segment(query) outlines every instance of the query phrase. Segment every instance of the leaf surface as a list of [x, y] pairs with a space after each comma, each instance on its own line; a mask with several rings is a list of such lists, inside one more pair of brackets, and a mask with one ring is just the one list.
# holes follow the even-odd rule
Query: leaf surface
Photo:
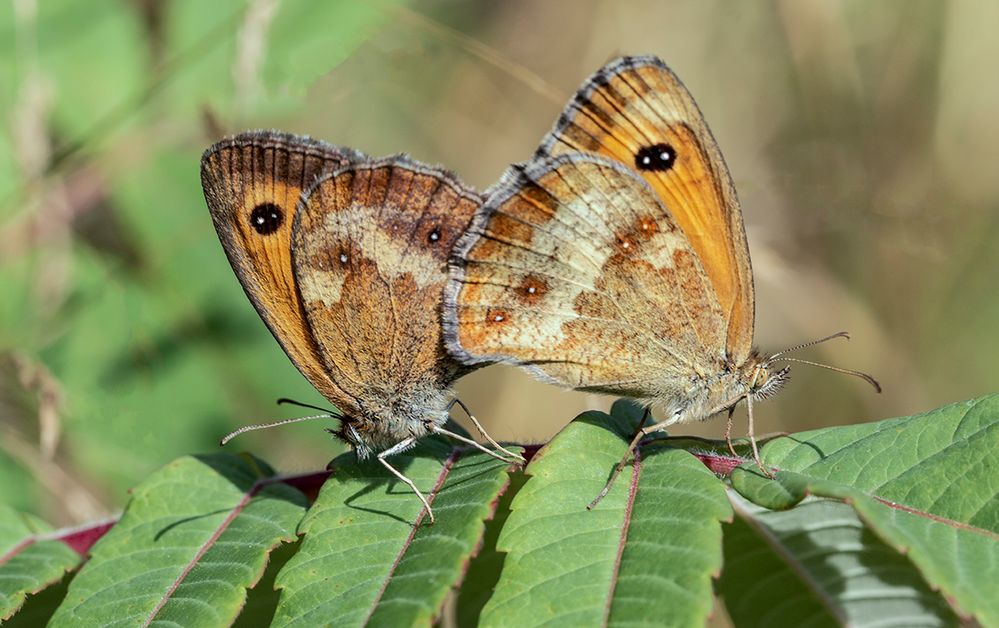
[[733, 486], [749, 501], [772, 508], [789, 508], [809, 495], [838, 499], [852, 506], [859, 518], [882, 540], [897, 551], [906, 554], [932, 588], [937, 589], [962, 617], [973, 617], [985, 625], [999, 625], [999, 599], [995, 585], [999, 577], [999, 394], [950, 405], [922, 414], [866, 424], [813, 431], [771, 441], [761, 451], [765, 463], [779, 470], [773, 482], [746, 464], [732, 473]]
[[725, 568], [718, 583], [718, 589], [730, 614], [739, 626], [765, 626], [784, 625], [807, 626], [836, 625], [865, 626], [953, 626], [957, 619], [942, 597], [930, 589], [909, 559], [882, 541], [860, 519], [851, 507], [837, 500], [808, 498], [790, 511], [773, 511], [754, 505], [732, 491], [730, 495], [736, 515], [735, 522], [725, 526]]
[[66, 597], [50, 623], [54, 626], [158, 624], [162, 625], [215, 626], [231, 623], [243, 607], [247, 588], [253, 586], [263, 572], [270, 550], [281, 543], [295, 540], [294, 530], [305, 512], [305, 497], [298, 491], [272, 478], [269, 470], [250, 456], [214, 455], [176, 459], [138, 486], [118, 523], [93, 548], [90, 560], [72, 581]]
[[332, 462], [333, 472], [301, 526], [302, 547], [277, 576], [276, 585], [282, 591], [273, 626], [354, 625], [407, 625], [431, 623], [438, 614], [448, 592], [459, 582], [471, 557], [481, 543], [485, 520], [492, 516], [498, 497], [508, 483], [508, 464], [480, 452], [457, 449], [439, 439], [426, 438], [410, 453], [391, 457], [391, 464], [411, 479], [431, 500], [437, 523], [429, 526], [422, 505], [412, 491], [374, 460], [358, 462], [352, 453], [339, 457]]
[[616, 625], [636, 623], [703, 624], [712, 609], [711, 579], [721, 568], [721, 521], [732, 514], [722, 483], [689, 453], [658, 444], [643, 446], [635, 464], [626, 468], [612, 489], [592, 512], [585, 506], [598, 493], [623, 454], [641, 416], [641, 410], [628, 402], [617, 402], [609, 415], [593, 411], [581, 415], [535, 456], [526, 470], [529, 478], [512, 503], [512, 511], [498, 541], [498, 549], [508, 553], [493, 596], [482, 612], [482, 625]]
[[61, 580], [65, 573], [75, 567], [82, 558], [66, 544], [56, 539], [47, 538], [46, 532], [51, 530], [50, 526], [38, 519], [0, 505], [0, 621], [8, 619], [20, 609], [28, 595], [36, 593]]

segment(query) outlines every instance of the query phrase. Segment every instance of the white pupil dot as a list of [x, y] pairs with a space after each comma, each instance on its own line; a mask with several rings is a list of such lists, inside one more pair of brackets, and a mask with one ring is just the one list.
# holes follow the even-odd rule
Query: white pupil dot
[[342, 253], [339, 255], [339, 259], [341, 263], [345, 263], [348, 261], [348, 257], [346, 253]]
[[497, 315], [493, 318], [496, 322], [500, 322], [502, 321], [504, 317], [501, 315]]
[[536, 288], [534, 286], [530, 286], [529, 288], [528, 286], [528, 293], [533, 294], [536, 292]]
[[663, 151], [660, 155], [660, 159], [663, 161], [669, 161], [671, 157], [671, 154], [667, 151]]

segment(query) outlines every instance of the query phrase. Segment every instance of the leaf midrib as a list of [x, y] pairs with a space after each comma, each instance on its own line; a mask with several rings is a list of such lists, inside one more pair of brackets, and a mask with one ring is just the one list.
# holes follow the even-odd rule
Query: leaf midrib
[[615, 597], [623, 555], [627, 542], [628, 534], [632, 518], [634, 504], [637, 494], [639, 481], [641, 473], [641, 453], [640, 448], [635, 448], [634, 458], [628, 496], [625, 506], [624, 515], [609, 588], [602, 623], [603, 627], [608, 625]]
[[[406, 539], [403, 543], [370, 606], [361, 625], [367, 625], [379, 607], [382, 599], [394, 575], [406, 553], [409, 549], [427, 514], [427, 509], [423, 507]], [[454, 465], [461, 456], [461, 449], [455, 449], [445, 462], [428, 497], [428, 502], [432, 507], [440, 490], [450, 473]]]
[[164, 593], [157, 605], [150, 611], [142, 625], [147, 628], [156, 618], [159, 612], [163, 609], [192, 570], [198, 565], [205, 554], [209, 551], [237, 517], [264, 486], [275, 482], [275, 478], [266, 478], [255, 482], [244, 494], [240, 501], [217, 527], [210, 537], [201, 545], [196, 553], [187, 563], [182, 571]]
[[732, 488], [725, 489], [733, 510], [753, 532], [765, 542], [779, 559], [786, 564], [791, 571], [796, 574], [805, 587], [811, 591], [818, 601], [840, 625], [847, 626], [847, 619], [843, 612], [828, 595], [810, 573], [793, 554], [786, 550], [782, 541], [768, 529], [759, 523], [756, 517], [744, 509], [738, 499], [733, 497]]

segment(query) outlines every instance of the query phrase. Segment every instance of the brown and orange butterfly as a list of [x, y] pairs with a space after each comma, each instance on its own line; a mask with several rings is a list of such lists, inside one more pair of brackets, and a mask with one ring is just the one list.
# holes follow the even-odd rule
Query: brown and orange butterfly
[[[451, 404], [450, 382], [469, 369], [449, 358], [442, 344], [440, 314], [449, 253], [481, 202], [480, 196], [447, 172], [416, 163], [403, 155], [373, 160], [360, 153], [303, 137], [256, 130], [216, 143], [203, 155], [201, 171], [204, 192], [218, 235], [235, 272], [253, 305], [298, 369], [339, 411], [340, 429], [334, 433], [352, 446], [360, 459], [372, 455], [415, 492], [434, 521], [428, 500], [409, 479], [389, 464], [385, 458], [412, 447], [425, 434], [440, 433], [478, 447], [475, 442], [444, 429]], [[303, 419], [237, 429], [222, 442], [244, 431]], [[509, 459], [515, 456], [481, 433]]]
[[[765, 357], [753, 349], [754, 309], [753, 276], [742, 217], [733, 183], [715, 142], [689, 92], [658, 57], [624, 57], [606, 65], [584, 83], [530, 161], [512, 167], [490, 191], [465, 235], [456, 244], [445, 294], [445, 340], [454, 357], [468, 365], [497, 361], [521, 365], [545, 381], [576, 389], [631, 396], [659, 409], [665, 418], [640, 429], [618, 471], [643, 436], [674, 424], [703, 420], [747, 400], [752, 437], [752, 402], [776, 392], [788, 377], [789, 368], [771, 369], [784, 353]], [[751, 438], [755, 459], [759, 461], [755, 440]]]

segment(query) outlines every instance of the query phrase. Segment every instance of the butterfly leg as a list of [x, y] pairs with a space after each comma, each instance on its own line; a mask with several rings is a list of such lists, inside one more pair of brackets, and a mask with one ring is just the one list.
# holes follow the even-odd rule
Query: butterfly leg
[[748, 425], [748, 435], [750, 442], [754, 459], [759, 469], [766, 477], [770, 478], [774, 477], [773, 473], [765, 467], [760, 457], [757, 444], [755, 437], [753, 405], [752, 400], [752, 395], [746, 397], [747, 403]]
[[587, 506], [587, 510], [592, 510], [607, 494], [627, 463], [628, 459], [632, 456], [640, 441], [647, 433], [655, 428], [667, 425], [671, 421], [665, 421], [651, 426], [647, 431], [645, 425], [651, 412], [647, 407], [625, 454], [616, 466], [607, 482], [596, 498], [591, 501]]
[[503, 456], [496, 452], [485, 447], [481, 444], [473, 440], [440, 427], [431, 427], [431, 431], [454, 439], [472, 446], [485, 453], [497, 459], [507, 463], [514, 462], [522, 462], [523, 458], [505, 450], [502, 450], [512, 456], [516, 456], [512, 460]]
[[740, 457], [735, 450], [731, 438], [731, 432], [733, 425], [733, 416], [735, 411], [735, 407], [734, 405], [728, 409], [725, 432], [725, 440], [729, 450], [733, 457], [740, 458]]
[[420, 500], [423, 504], [430, 519], [431, 524], [435, 523], [435, 518], [429, 502], [423, 494], [416, 486], [414, 482], [392, 466], [387, 462], [386, 458], [400, 452], [404, 451], [412, 446], [416, 441], [416, 437], [409, 437], [377, 455], [378, 461], [388, 470], [399, 479], [408, 485]]
[[[482, 437], [494, 447], [508, 456], [514, 461], [524, 464], [527, 461], [522, 456], [506, 449], [494, 440], [484, 429], [475, 416], [471, 413], [466, 405], [460, 399], [456, 398], [449, 403], [447, 409], [449, 412], [454, 405], [459, 405], [473, 424]], [[478, 444], [473, 442], [474, 445], [485, 451], [487, 451]], [[497, 457], [492, 452], [486, 452]], [[460, 438], [457, 440], [464, 440]]]

